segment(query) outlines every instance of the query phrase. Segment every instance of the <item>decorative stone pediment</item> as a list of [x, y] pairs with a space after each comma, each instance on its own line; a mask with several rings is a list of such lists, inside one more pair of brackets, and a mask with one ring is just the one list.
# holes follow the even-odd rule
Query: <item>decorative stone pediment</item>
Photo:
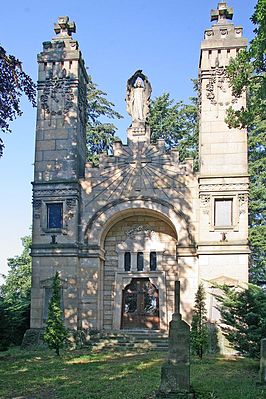
[[209, 283], [212, 284], [224, 285], [233, 286], [238, 286], [239, 284], [239, 280], [226, 276], [222, 275], [221, 276], [214, 278], [216, 279], [209, 280]]

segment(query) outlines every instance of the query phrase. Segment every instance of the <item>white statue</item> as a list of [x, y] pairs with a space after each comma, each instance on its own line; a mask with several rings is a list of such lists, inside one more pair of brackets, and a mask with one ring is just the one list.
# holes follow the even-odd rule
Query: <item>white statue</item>
[[149, 102], [152, 89], [147, 77], [143, 74], [141, 70], [139, 70], [127, 81], [127, 94], [126, 98], [127, 106], [127, 111], [131, 116], [134, 124], [142, 122], [142, 123], [146, 122], [147, 118], [149, 114], [149, 106], [150, 102]]

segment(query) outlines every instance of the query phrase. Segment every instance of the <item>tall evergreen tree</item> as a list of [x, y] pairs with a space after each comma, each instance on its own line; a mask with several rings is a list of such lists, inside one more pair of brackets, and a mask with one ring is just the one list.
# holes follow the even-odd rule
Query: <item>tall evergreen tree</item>
[[96, 84], [92, 80], [91, 76], [89, 76], [87, 105], [88, 107], [87, 117], [88, 115], [87, 128], [87, 138], [88, 160], [96, 164], [98, 163], [99, 155], [101, 152], [112, 153], [112, 144], [115, 138], [116, 126], [112, 123], [105, 122], [108, 119], [121, 119], [122, 117], [114, 108], [114, 104], [107, 99], [107, 94], [98, 88]]
[[195, 353], [201, 360], [204, 353], [207, 349], [208, 343], [208, 337], [209, 335], [207, 323], [207, 312], [205, 303], [206, 297], [204, 287], [202, 283], [200, 283], [197, 292], [195, 296], [195, 305], [193, 311], [191, 329], [191, 345], [192, 353]]
[[237, 287], [238, 288], [231, 288], [227, 286], [219, 286], [221, 293], [220, 295], [215, 295], [219, 303], [218, 307], [221, 315], [221, 327], [224, 334], [235, 350], [236, 349], [241, 355], [252, 357], [260, 357], [260, 342], [262, 338], [266, 338], [266, 295], [262, 288], [255, 285], [249, 284], [249, 286], [245, 289]]
[[48, 314], [44, 336], [44, 341], [48, 344], [49, 348], [54, 349], [57, 355], [59, 356], [60, 350], [64, 345], [66, 341], [68, 334], [67, 330], [64, 324], [62, 311], [61, 306], [61, 284], [59, 274], [57, 271], [53, 279], [52, 291], [53, 290], [51, 299], [49, 303]]
[[235, 59], [232, 59], [227, 69], [227, 73], [232, 89], [233, 95], [239, 98], [245, 91], [247, 94], [247, 108], [235, 111], [231, 106], [228, 111], [226, 120], [230, 127], [248, 128], [249, 163], [250, 183], [251, 181], [250, 193], [249, 226], [250, 224], [249, 236], [252, 254], [251, 257], [250, 280], [255, 283], [266, 279], [266, 180], [266, 73], [266, 0], [258, 0], [251, 20], [255, 26], [254, 32], [255, 36], [246, 50], [240, 52]]

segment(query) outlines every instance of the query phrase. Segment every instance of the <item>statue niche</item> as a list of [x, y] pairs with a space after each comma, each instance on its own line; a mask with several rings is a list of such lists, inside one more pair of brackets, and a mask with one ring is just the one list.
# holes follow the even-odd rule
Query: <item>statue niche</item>
[[142, 72], [142, 70], [138, 70], [128, 79], [127, 84], [127, 91], [126, 95], [127, 111], [132, 118], [132, 125], [135, 126], [145, 124], [149, 115], [150, 103], [150, 98], [152, 90], [151, 85], [146, 76]]

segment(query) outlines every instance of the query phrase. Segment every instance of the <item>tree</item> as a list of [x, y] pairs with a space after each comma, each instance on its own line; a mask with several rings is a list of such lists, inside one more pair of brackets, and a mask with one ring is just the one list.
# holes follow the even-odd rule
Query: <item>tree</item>
[[3, 301], [3, 298], [0, 298], [0, 351], [4, 351], [7, 350], [10, 344], [9, 327], [8, 312], [7, 314], [6, 306]]
[[232, 90], [233, 95], [240, 97], [245, 91], [247, 94], [247, 109], [234, 110], [231, 106], [228, 110], [226, 121], [230, 127], [248, 128], [248, 134], [249, 155], [250, 190], [249, 237], [252, 254], [251, 259], [250, 276], [250, 280], [255, 283], [261, 280], [266, 280], [266, 227], [265, 223], [266, 219], [266, 189], [265, 185], [266, 177], [266, 77], [266, 0], [258, 0], [254, 13], [251, 19], [255, 27], [254, 32], [255, 36], [246, 50], [239, 52], [236, 58], [232, 59], [227, 69], [227, 74]]
[[7, 276], [4, 276], [4, 283], [0, 288], [0, 296], [2, 299], [2, 306], [4, 307], [6, 316], [8, 320], [8, 334], [10, 342], [19, 345], [21, 342], [25, 331], [29, 328], [30, 316], [30, 300], [31, 278], [31, 263], [32, 265], [30, 254], [31, 236], [26, 236], [22, 238], [23, 248], [22, 254], [13, 258], [9, 258], [8, 261], [9, 270]]
[[57, 271], [53, 279], [53, 283], [52, 288], [53, 290], [51, 299], [49, 303], [48, 313], [48, 317], [44, 334], [44, 340], [48, 345], [50, 349], [55, 349], [57, 355], [59, 356], [59, 351], [64, 345], [68, 335], [67, 329], [65, 328], [61, 306], [61, 284], [59, 274]]
[[106, 98], [107, 94], [97, 88], [97, 85], [92, 80], [91, 76], [89, 76], [88, 93], [87, 101], [88, 107], [87, 138], [88, 160], [96, 164], [98, 164], [99, 154], [103, 152], [109, 153], [112, 152], [112, 144], [115, 138], [116, 126], [112, 123], [105, 122], [102, 118], [116, 119], [120, 119], [123, 117], [118, 112], [114, 110], [114, 104]]
[[[11, 131], [9, 123], [22, 114], [20, 107], [20, 99], [23, 93], [25, 94], [34, 107], [36, 105], [35, 99], [36, 91], [36, 87], [32, 80], [23, 70], [21, 61], [16, 58], [12, 55], [8, 55], [3, 47], [0, 46], [0, 129], [4, 132], [9, 132]], [[3, 155], [4, 143], [0, 137], [0, 157]]]
[[215, 295], [219, 303], [218, 308], [221, 314], [221, 327], [224, 334], [235, 350], [237, 350], [242, 355], [250, 357], [260, 357], [260, 342], [262, 338], [266, 338], [266, 295], [262, 288], [255, 285], [249, 284], [246, 289], [240, 288], [231, 288], [225, 285], [219, 287], [223, 293]]
[[192, 353], [195, 353], [202, 360], [203, 355], [207, 348], [208, 344], [208, 337], [209, 335], [207, 323], [207, 314], [205, 302], [206, 296], [203, 284], [201, 282], [195, 296], [195, 305], [193, 311], [191, 329], [191, 345]]
[[193, 157], [196, 161], [198, 157], [198, 118], [197, 99], [193, 97], [191, 100], [191, 104], [185, 104], [181, 101], [177, 102], [170, 98], [170, 93], [165, 93], [151, 101], [149, 122], [151, 129], [151, 141], [154, 142], [161, 137], [165, 140], [166, 148], [169, 149], [178, 146], [180, 158], [181, 161], [188, 157]]

